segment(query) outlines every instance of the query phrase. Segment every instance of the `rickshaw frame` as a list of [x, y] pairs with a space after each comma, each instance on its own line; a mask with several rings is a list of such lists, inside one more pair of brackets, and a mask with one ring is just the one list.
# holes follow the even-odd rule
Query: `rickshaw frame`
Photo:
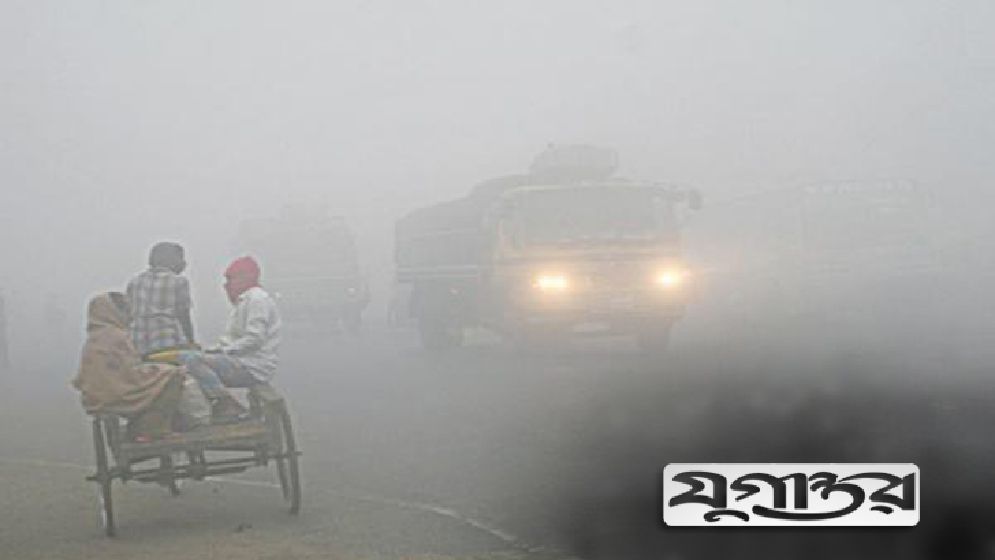
[[[112, 491], [112, 482], [116, 479], [124, 483], [130, 481], [161, 484], [174, 496], [179, 494], [178, 479], [203, 480], [208, 477], [238, 473], [252, 467], [266, 467], [271, 460], [276, 466], [278, 480], [291, 515], [298, 515], [301, 505], [301, 487], [297, 444], [285, 399], [268, 384], [259, 384], [248, 389], [249, 417], [236, 423], [207, 426], [166, 438], [145, 443], [129, 442], [125, 436], [124, 417], [113, 414], [95, 414], [92, 418], [92, 431], [97, 471], [86, 479], [97, 483], [102, 525], [107, 536], [113, 537], [116, 533]], [[223, 458], [208, 458], [208, 452], [234, 452], [242, 455]], [[157, 459], [159, 464], [157, 468], [141, 464]], [[186, 462], [173, 462], [176, 456], [186, 456]]]

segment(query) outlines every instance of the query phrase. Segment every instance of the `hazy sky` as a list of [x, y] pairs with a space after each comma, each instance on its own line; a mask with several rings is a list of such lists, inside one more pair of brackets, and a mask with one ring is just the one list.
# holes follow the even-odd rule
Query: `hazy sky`
[[995, 136], [995, 2], [883, 1], [618, 2], [614, 1], [373, 2], [129, 1], [104, 2], [0, 0], [0, 228], [4, 241], [0, 279], [25, 302], [53, 290], [75, 311], [89, 292], [121, 285], [143, 265], [148, 244], [163, 237], [186, 243], [202, 308], [224, 308], [218, 280], [239, 218], [271, 212], [288, 201], [324, 201], [355, 224], [375, 274], [388, 272], [392, 220], [414, 206], [461, 194], [476, 180], [525, 169], [532, 155], [549, 141], [581, 141], [615, 146], [627, 175], [688, 183], [719, 194], [761, 185], [853, 177], [910, 177], [932, 184], [985, 188], [995, 171], [990, 154]]

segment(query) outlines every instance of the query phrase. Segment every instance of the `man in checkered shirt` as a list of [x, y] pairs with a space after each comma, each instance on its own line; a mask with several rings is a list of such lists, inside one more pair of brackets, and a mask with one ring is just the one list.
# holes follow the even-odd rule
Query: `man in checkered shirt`
[[133, 341], [140, 354], [145, 355], [163, 350], [189, 346], [195, 342], [190, 312], [192, 305], [188, 280], [180, 275], [186, 266], [183, 249], [178, 243], [160, 242], [153, 247], [149, 255], [149, 268], [135, 276], [128, 284], [126, 292], [132, 318], [131, 331]]

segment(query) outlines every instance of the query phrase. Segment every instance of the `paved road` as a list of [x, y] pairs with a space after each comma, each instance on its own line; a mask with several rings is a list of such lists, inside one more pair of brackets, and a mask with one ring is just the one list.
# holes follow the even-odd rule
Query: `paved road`
[[940, 537], [946, 513], [924, 514], [927, 527], [880, 537], [865, 532], [752, 536], [665, 531], [658, 521], [658, 473], [663, 464], [675, 461], [916, 461], [958, 476], [946, 502], [969, 503], [952, 497], [978, 494], [991, 453], [987, 440], [993, 400], [980, 358], [948, 363], [942, 352], [912, 351], [905, 340], [891, 339], [843, 348], [770, 328], [728, 329], [718, 338], [713, 325], [690, 323], [678, 336], [667, 360], [644, 358], [625, 340], [591, 341], [543, 354], [522, 353], [482, 337], [473, 347], [437, 357], [421, 353], [411, 332], [373, 327], [360, 339], [333, 334], [289, 334], [279, 384], [292, 404], [304, 457], [305, 505], [299, 520], [285, 515], [268, 472], [250, 471], [236, 480], [189, 484], [178, 500], [153, 487], [130, 485], [120, 492], [120, 539], [104, 540], [97, 529], [92, 486], [82, 480], [92, 456], [86, 423], [63, 376], [36, 369], [19, 370], [4, 383], [0, 450], [0, 557], [19, 558], [486, 558], [639, 557], [665, 552], [676, 558], [786, 556], [815, 545], [825, 558], [917, 554]]

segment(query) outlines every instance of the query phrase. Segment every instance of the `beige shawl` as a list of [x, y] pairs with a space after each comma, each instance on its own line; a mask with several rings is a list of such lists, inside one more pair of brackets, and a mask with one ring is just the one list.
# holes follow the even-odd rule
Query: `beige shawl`
[[185, 368], [171, 365], [143, 363], [131, 340], [128, 329], [128, 320], [125, 312], [114, 303], [109, 292], [92, 297], [88, 307], [87, 339], [83, 349], [79, 371], [72, 383], [82, 394], [81, 399], [84, 409], [89, 413], [109, 413], [132, 415], [141, 412], [151, 404], [174, 376], [184, 374]]

